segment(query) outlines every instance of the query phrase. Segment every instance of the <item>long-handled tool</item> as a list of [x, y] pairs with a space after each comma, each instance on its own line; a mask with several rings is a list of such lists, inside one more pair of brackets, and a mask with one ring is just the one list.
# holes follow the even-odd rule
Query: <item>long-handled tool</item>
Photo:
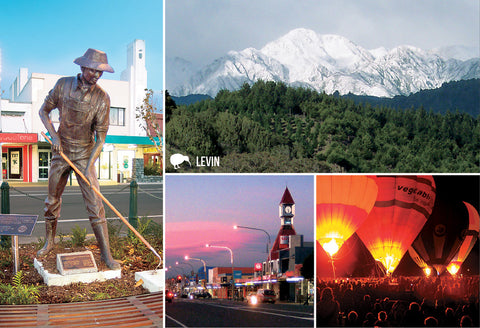
[[[109, 207], [114, 211], [114, 212], [141, 241], [159, 258], [160, 262], [155, 270], [159, 268], [162, 263], [162, 259], [156, 251], [150, 244], [121, 214], [100, 192], [95, 186], [91, 185], [89, 180], [85, 176], [65, 154], [61, 150], [60, 154], [65, 161], [73, 168], [77, 175], [81, 177], [92, 189], [105, 203]], [[52, 145], [53, 145], [52, 141], [49, 138], [44, 132], [41, 132], [42, 136]]]

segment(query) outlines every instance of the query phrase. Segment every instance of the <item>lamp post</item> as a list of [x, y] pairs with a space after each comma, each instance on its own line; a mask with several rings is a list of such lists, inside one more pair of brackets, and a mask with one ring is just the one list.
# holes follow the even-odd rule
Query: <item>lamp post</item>
[[197, 258], [190, 257], [187, 255], [184, 257], [186, 261], [191, 260], [195, 260], [200, 261], [204, 264], [203, 265], [205, 276], [205, 280], [207, 280], [206, 265], [205, 261], [201, 259]]
[[234, 263], [233, 252], [229, 247], [223, 246], [218, 246], [207, 244], [206, 243], [206, 247], [219, 248], [225, 249], [229, 250], [231, 256], [232, 274], [232, 301], [234, 298]]
[[[240, 228], [245, 229], [255, 230], [264, 232], [267, 236], [268, 237], [268, 241], [266, 245], [267, 257], [267, 262], [268, 274], [270, 271], [270, 261], [269, 244], [271, 243], [271, 239], [270, 236], [266, 230], [258, 228], [249, 227], [245, 226], [236, 225], [232, 228], [236, 229]], [[267, 274], [267, 269], [265, 273]]]
[[193, 276], [194, 270], [193, 265], [192, 265], [189, 263], [176, 261], [176, 264], [177, 266], [181, 264], [185, 264], [190, 266], [191, 268], [191, 275], [189, 276]]

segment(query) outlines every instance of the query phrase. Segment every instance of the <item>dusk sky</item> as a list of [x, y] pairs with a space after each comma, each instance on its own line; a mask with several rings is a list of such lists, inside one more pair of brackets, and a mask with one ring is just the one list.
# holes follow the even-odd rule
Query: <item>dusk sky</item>
[[[176, 261], [183, 261], [185, 255], [205, 260], [208, 266], [230, 266], [230, 254], [228, 250], [206, 248], [205, 244], [230, 247], [234, 254], [234, 266], [253, 267], [254, 263], [266, 260], [267, 256], [266, 251], [267, 236], [264, 232], [245, 229], [233, 230], [234, 224], [263, 229], [269, 233], [271, 238], [270, 249], [280, 228], [279, 203], [287, 186], [296, 204], [296, 213], [293, 224], [298, 234], [304, 234], [304, 241], [314, 241], [314, 175], [165, 175], [165, 202], [166, 206], [165, 219], [165, 229], [166, 267], [174, 265]], [[189, 261], [196, 270], [203, 264], [199, 261]], [[185, 270], [190, 270], [189, 265], [180, 265]]]
[[480, 2], [468, 0], [450, 1], [427, 0], [423, 1], [410, 0], [402, 1], [367, 0], [340, 0], [336, 1], [324, 0], [313, 1], [307, 0], [208, 0], [166, 0], [165, 13], [166, 26], [165, 33], [166, 56], [173, 58], [178, 56], [191, 62], [195, 65], [205, 65], [232, 50], [239, 51], [249, 47], [259, 49], [269, 42], [275, 40], [296, 28], [307, 28], [321, 34], [338, 34], [367, 49], [374, 49], [380, 47], [392, 48], [401, 45], [410, 45], [424, 49], [455, 45], [474, 46], [478, 55], [480, 34], [479, 21]]
[[0, 40], [1, 62], [0, 89], [7, 93], [3, 97], [8, 96], [10, 86], [17, 75], [19, 68], [26, 67], [32, 72], [66, 75], [75, 75], [80, 72], [79, 66], [73, 63], [74, 59], [83, 55], [88, 48], [95, 48], [106, 52], [110, 65], [116, 70], [113, 74], [105, 73], [102, 78], [107, 79], [120, 79], [120, 74], [126, 67], [126, 53], [127, 45], [136, 39], [146, 40], [146, 62], [148, 77], [148, 87], [156, 91], [163, 90], [163, 2], [155, 0], [135, 1], [126, 0], [104, 1], [85, 0], [81, 1], [63, 1], [57, 0], [35, 1], [3, 1], [0, 10], [0, 25], [1, 35]]

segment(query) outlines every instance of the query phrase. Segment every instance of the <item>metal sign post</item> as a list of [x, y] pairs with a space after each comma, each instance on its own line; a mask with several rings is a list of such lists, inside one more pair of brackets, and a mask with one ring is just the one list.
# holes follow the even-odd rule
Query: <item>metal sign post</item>
[[14, 274], [18, 273], [19, 263], [19, 249], [18, 236], [21, 235], [26, 236], [30, 236], [37, 221], [39, 215], [29, 215], [7, 214], [0, 214], [0, 235], [8, 235], [12, 236], [12, 249], [14, 264]]

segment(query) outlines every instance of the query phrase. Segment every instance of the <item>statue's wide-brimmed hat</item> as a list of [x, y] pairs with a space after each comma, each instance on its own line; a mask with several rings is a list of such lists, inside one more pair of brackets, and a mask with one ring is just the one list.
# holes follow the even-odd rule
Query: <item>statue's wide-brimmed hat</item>
[[74, 64], [75, 63], [81, 66], [101, 71], [106, 71], [111, 73], [115, 73], [113, 69], [108, 63], [107, 56], [105, 52], [95, 49], [89, 48], [82, 57], [80, 57], [74, 60]]

